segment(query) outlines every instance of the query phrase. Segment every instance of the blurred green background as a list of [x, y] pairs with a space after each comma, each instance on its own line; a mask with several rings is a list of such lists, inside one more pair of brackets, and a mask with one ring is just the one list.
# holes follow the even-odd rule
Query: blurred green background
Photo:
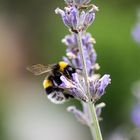
[[[57, 106], [50, 103], [47, 99], [42, 88], [42, 81], [44, 77], [35, 77], [26, 71], [26, 66], [29, 65], [39, 63], [46, 64], [58, 62], [65, 54], [66, 47], [61, 43], [61, 39], [69, 32], [63, 24], [59, 16], [54, 13], [55, 8], [64, 6], [63, 0], [35, 0], [37, 1], [31, 0], [1, 0], [0, 3], [0, 140], [36, 140], [45, 139], [49, 140], [64, 139], [91, 139], [90, 133], [89, 133], [87, 128], [78, 123], [74, 117], [66, 112], [65, 108], [69, 105], [74, 103], [78, 104], [77, 102], [71, 101], [63, 105]], [[132, 94], [131, 88], [133, 83], [134, 82], [140, 79], [140, 44], [136, 44], [133, 39], [131, 34], [133, 26], [134, 26], [137, 20], [137, 10], [140, 5], [140, 0], [135, 0], [131, 1], [125, 0], [105, 0], [107, 1], [99, 0], [93, 1], [99, 8], [94, 24], [88, 29], [96, 40], [95, 48], [98, 55], [97, 61], [101, 67], [99, 73], [103, 74], [107, 73], [111, 75], [112, 83], [107, 89], [106, 93], [99, 102], [103, 100], [106, 104], [102, 114], [103, 120], [101, 123], [102, 131], [104, 136], [108, 134], [119, 126], [122, 125], [128, 125], [133, 127], [130, 116], [135, 99]]]

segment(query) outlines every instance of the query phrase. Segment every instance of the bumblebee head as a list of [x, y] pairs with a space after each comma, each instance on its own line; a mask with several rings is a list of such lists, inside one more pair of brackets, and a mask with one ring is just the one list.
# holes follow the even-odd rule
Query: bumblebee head
[[71, 78], [73, 73], [77, 72], [76, 71], [76, 69], [70, 66], [70, 65], [63, 61], [60, 61], [59, 64], [59, 69], [66, 77]]
[[66, 70], [68, 73], [72, 73], [71, 74], [76, 72], [76, 69], [68, 65], [66, 68]]
[[52, 80], [45, 79], [43, 83], [44, 90], [45, 89], [54, 85], [52, 83], [51, 81]]
[[68, 65], [66, 62], [62, 61], [59, 62], [59, 67], [60, 71], [62, 71], [63, 72]]
[[61, 61], [58, 63], [59, 69], [67, 78], [71, 78], [73, 73], [77, 72], [76, 71], [76, 69], [70, 66], [70, 65], [63, 61]]

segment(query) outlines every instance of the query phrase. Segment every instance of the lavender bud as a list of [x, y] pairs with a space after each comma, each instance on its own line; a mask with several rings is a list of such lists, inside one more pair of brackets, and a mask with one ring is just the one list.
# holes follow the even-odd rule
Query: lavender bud
[[92, 10], [94, 10], [94, 12], [99, 11], [99, 9], [96, 5], [92, 5]]
[[79, 60], [81, 60], [80, 53], [78, 51], [77, 56], [75, 59], [72, 59], [72, 64], [77, 68], [82, 69], [82, 62]]
[[62, 17], [65, 16], [65, 12], [61, 9], [60, 8], [56, 8], [55, 11], [56, 14], [60, 14]]
[[72, 39], [71, 35], [66, 35], [64, 39], [62, 39], [62, 43], [63, 43], [67, 46], [72, 46], [74, 44], [73, 37]]
[[105, 74], [103, 77], [95, 82], [95, 97], [98, 98], [99, 98], [104, 94], [105, 90], [105, 89], [108, 85], [108, 83], [109, 85], [111, 81], [110, 76], [111, 75]]
[[85, 125], [89, 125], [90, 123], [89, 117], [88, 119], [85, 114], [79, 110], [74, 106], [70, 106], [67, 108], [67, 112], [68, 111], [74, 114], [78, 121]]
[[89, 11], [90, 12], [85, 13], [85, 16], [83, 20], [83, 24], [85, 27], [83, 28], [86, 28], [90, 26], [93, 22], [95, 18], [95, 12], [93, 8]]
[[90, 57], [91, 65], [94, 65], [96, 61], [97, 55], [95, 51], [92, 51], [89, 57]]
[[94, 66], [94, 70], [99, 70], [100, 69], [100, 65], [97, 63], [95, 63]]
[[65, 25], [69, 28], [73, 30], [77, 30], [78, 22], [78, 17], [77, 17], [79, 13], [77, 8], [73, 6], [74, 7], [65, 7], [65, 11], [64, 11], [60, 9], [58, 7], [55, 11], [56, 14], [60, 14], [61, 17]]

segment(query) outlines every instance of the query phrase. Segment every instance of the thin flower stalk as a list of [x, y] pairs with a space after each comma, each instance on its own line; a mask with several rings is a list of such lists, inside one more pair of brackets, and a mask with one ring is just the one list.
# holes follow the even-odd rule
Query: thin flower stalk
[[[93, 105], [90, 101], [88, 104], [91, 112], [91, 117], [93, 118], [93, 122], [91, 123], [90, 128], [93, 138], [95, 137], [96, 140], [102, 140], [102, 136], [100, 128], [98, 121], [97, 115], [96, 114], [96, 110], [94, 104]], [[94, 131], [95, 128], [95, 133]]]

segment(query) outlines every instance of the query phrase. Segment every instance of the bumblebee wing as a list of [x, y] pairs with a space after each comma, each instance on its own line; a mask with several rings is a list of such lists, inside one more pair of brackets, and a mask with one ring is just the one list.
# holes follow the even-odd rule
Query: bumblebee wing
[[37, 64], [35, 65], [26, 67], [28, 68], [26, 69], [35, 75], [39, 75], [50, 72], [51, 71], [52, 71], [54, 64], [50, 65]]

